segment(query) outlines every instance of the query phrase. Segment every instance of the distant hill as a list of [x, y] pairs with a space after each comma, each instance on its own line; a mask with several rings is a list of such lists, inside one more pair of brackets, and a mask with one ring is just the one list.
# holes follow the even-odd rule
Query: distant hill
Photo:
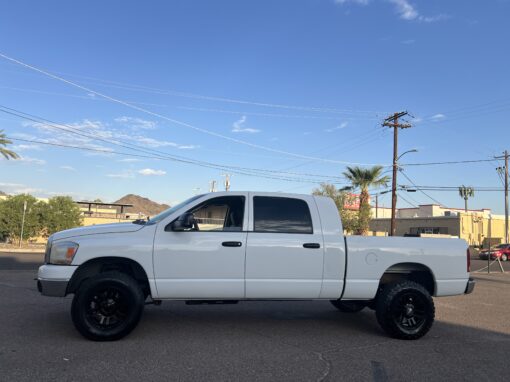
[[127, 209], [127, 212], [136, 213], [141, 213], [145, 215], [153, 216], [171, 207], [165, 204], [160, 204], [153, 201], [147, 198], [142, 197], [138, 195], [128, 194], [113, 203], [130, 204], [134, 206]]
[[0, 196], [7, 196], [7, 194], [2, 191], [0, 191]]

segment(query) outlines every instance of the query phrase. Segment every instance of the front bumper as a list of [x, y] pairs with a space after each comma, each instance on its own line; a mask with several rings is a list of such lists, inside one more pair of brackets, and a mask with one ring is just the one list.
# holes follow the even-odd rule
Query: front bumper
[[470, 277], [467, 283], [466, 288], [464, 293], [467, 294], [469, 294], [473, 292], [474, 288], [476, 283], [474, 279]]
[[53, 280], [37, 279], [37, 286], [38, 290], [41, 294], [45, 296], [60, 297], [65, 297], [67, 292], [68, 280]]
[[55, 265], [46, 264], [40, 267], [38, 272], [37, 285], [38, 290], [41, 294], [46, 296], [61, 297], [66, 296], [68, 284], [74, 272], [78, 268], [77, 266]]

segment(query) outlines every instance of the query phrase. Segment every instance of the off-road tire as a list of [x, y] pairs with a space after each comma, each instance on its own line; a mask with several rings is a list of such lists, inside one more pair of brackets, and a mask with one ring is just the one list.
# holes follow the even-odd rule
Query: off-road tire
[[340, 311], [344, 313], [355, 313], [359, 312], [364, 309], [367, 305], [367, 303], [366, 302], [358, 301], [353, 301], [345, 300], [347, 301], [335, 300], [330, 300], [331, 304], [337, 308]]
[[[415, 282], [406, 280], [389, 284], [383, 287], [376, 298], [376, 315], [378, 323], [386, 333], [395, 338], [407, 340], [413, 340], [418, 339], [425, 335], [430, 329], [434, 321], [435, 313], [435, 309], [433, 300], [428, 291], [421, 285]], [[412, 325], [412, 320], [418, 323], [414, 328]], [[406, 324], [410, 326], [406, 328]]]
[[[99, 274], [84, 281], [76, 292], [72, 303], [71, 312], [72, 320], [76, 328], [85, 338], [96, 341], [112, 341], [120, 339], [130, 333], [137, 325], [142, 315], [144, 307], [144, 294], [139, 284], [129, 275], [116, 271], [112, 271]], [[105, 321], [109, 324], [113, 320], [113, 325], [105, 325]]]

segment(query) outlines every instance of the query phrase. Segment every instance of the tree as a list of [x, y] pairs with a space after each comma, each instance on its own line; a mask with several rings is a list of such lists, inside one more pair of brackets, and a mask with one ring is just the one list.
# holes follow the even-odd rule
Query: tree
[[33, 196], [26, 194], [21, 194], [14, 196], [10, 196], [6, 199], [0, 202], [0, 236], [7, 237], [12, 241], [16, 241], [20, 239], [24, 205], [26, 201], [27, 207], [25, 214], [25, 222], [23, 230], [23, 239], [27, 239], [38, 236], [42, 231], [42, 214], [44, 202], [40, 202]]
[[358, 213], [358, 222], [356, 234], [365, 235], [369, 232], [369, 225], [371, 218], [371, 208], [369, 202], [369, 194], [368, 189], [371, 187], [387, 186], [389, 180], [389, 176], [382, 176], [383, 166], [375, 166], [371, 168], [364, 168], [356, 166], [354, 167], [347, 167], [347, 170], [343, 174], [347, 180], [351, 182], [353, 189], [360, 189], [360, 205]]
[[465, 212], [469, 211], [468, 210], [468, 200], [470, 197], [474, 197], [474, 189], [471, 187], [467, 187], [463, 185], [460, 187], [459, 188], [459, 195], [464, 199], [465, 203]]
[[77, 204], [73, 202], [72, 198], [67, 196], [57, 196], [49, 199], [47, 204], [43, 209], [44, 233], [47, 236], [59, 231], [76, 227], [82, 225], [82, 222], [80, 209]]
[[19, 158], [18, 154], [6, 148], [8, 144], [13, 144], [11, 143], [13, 142], [6, 138], [6, 136], [2, 129], [1, 131], [0, 129], [0, 152], [5, 159], [9, 160], [10, 158], [15, 159]]
[[347, 210], [344, 208], [345, 202], [349, 195], [346, 191], [341, 189], [337, 189], [334, 184], [321, 183], [319, 188], [314, 189], [312, 192], [313, 195], [326, 196], [332, 198], [335, 203], [341, 217], [343, 225], [344, 230], [348, 232], [355, 232], [357, 229], [357, 219], [355, 215], [352, 211]]

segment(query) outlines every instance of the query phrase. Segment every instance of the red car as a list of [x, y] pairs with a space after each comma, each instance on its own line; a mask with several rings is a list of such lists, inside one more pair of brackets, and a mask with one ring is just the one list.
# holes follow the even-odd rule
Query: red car
[[502, 261], [507, 261], [510, 257], [510, 244], [501, 244], [499, 245], [494, 247], [489, 250], [488, 249], [480, 251], [479, 256], [479, 258], [483, 260], [487, 260], [487, 257], [490, 255], [491, 260], [495, 260], [498, 258]]

